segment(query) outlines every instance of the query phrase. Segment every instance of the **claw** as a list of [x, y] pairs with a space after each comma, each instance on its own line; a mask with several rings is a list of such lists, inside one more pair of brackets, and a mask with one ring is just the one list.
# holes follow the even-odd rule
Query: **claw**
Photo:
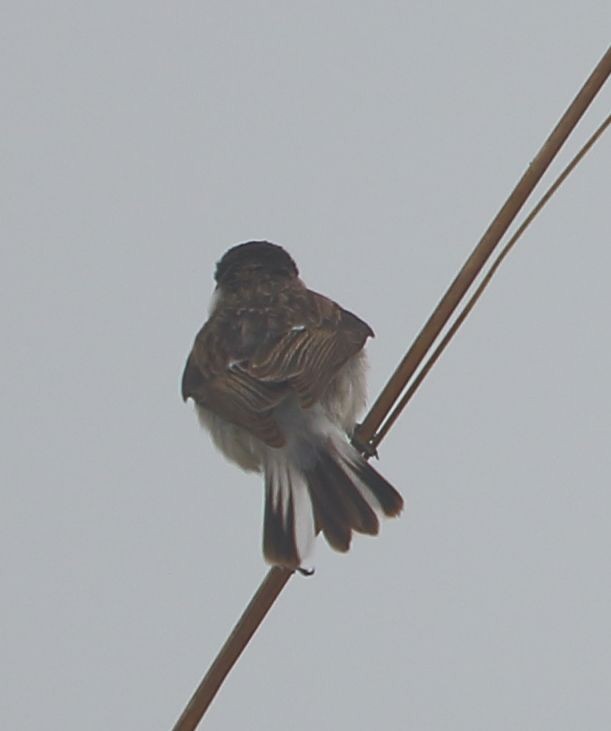
[[371, 440], [366, 441], [362, 441], [359, 436], [359, 431], [360, 425], [357, 425], [351, 438], [351, 441], [353, 445], [361, 454], [367, 458], [376, 457], [374, 458], [379, 459], [377, 448], [372, 444]]

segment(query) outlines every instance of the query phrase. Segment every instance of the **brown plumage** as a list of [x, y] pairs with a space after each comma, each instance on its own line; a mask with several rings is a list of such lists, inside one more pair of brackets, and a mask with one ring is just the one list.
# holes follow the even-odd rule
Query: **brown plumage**
[[[395, 516], [402, 507], [401, 496], [350, 447], [344, 435], [353, 430], [355, 415], [363, 400], [362, 349], [372, 331], [369, 325], [328, 298], [307, 289], [298, 276], [294, 262], [283, 249], [267, 242], [252, 242], [231, 248], [216, 267], [217, 290], [210, 317], [197, 335], [183, 374], [182, 395], [195, 401], [201, 421], [210, 428], [218, 447], [245, 469], [264, 470], [266, 481], [266, 509], [264, 523], [264, 554], [270, 562], [295, 567], [301, 565], [310, 537], [302, 533], [323, 531], [332, 546], [340, 551], [349, 548], [352, 530], [372, 534], [378, 533], [377, 511]], [[314, 529], [302, 528], [305, 520]]]

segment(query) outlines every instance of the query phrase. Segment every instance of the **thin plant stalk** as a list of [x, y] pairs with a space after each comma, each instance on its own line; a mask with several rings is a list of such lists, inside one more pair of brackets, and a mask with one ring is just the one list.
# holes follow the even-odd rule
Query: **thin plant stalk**
[[[375, 433], [400, 397], [406, 386], [463, 297], [480, 272], [509, 226], [571, 132], [611, 73], [611, 47], [600, 61], [514, 189], [423, 328], [378, 398], [358, 431], [357, 438], [368, 456], [376, 451], [372, 441]], [[193, 731], [198, 725], [229, 672], [289, 579], [293, 571], [274, 566], [269, 571], [173, 728], [173, 731]]]

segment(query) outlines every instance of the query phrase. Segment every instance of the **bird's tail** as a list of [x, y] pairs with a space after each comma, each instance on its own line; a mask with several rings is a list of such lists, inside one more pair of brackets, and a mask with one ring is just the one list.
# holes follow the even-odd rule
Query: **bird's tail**
[[344, 552], [349, 549], [353, 531], [371, 535], [378, 534], [380, 515], [391, 517], [399, 514], [403, 506], [402, 497], [391, 484], [366, 462], [356, 450], [342, 438], [333, 434], [315, 447], [310, 446], [306, 457], [299, 460], [281, 450], [274, 450], [274, 456], [265, 464], [265, 485], [266, 489], [263, 546], [264, 556], [269, 563], [295, 569], [300, 566], [311, 548], [315, 536], [321, 531], [333, 549]]

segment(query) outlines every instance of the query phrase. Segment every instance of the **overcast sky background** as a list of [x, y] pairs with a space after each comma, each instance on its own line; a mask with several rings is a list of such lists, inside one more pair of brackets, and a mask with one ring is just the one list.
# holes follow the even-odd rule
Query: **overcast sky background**
[[[179, 378], [193, 338], [206, 316], [215, 262], [231, 244], [260, 237], [282, 244], [295, 256], [305, 282], [367, 319], [378, 335], [370, 344], [370, 395], [378, 392], [512, 187], [608, 45], [611, 13], [608, 1], [483, 2], [25, 2], [4, 3], [0, 16], [1, 292], [0, 728], [6, 729], [169, 730], [266, 571], [260, 552], [262, 481], [224, 462], [179, 396]], [[209, 710], [206, 729], [415, 729], [419, 731], [611, 728], [611, 401], [609, 180], [611, 140], [608, 134], [594, 149], [520, 243], [467, 323], [382, 446], [379, 467], [403, 492], [407, 509], [375, 539], [359, 537], [346, 557], [318, 544], [313, 579], [293, 578]], [[611, 88], [605, 88], [555, 166], [557, 172], [610, 110]]]

